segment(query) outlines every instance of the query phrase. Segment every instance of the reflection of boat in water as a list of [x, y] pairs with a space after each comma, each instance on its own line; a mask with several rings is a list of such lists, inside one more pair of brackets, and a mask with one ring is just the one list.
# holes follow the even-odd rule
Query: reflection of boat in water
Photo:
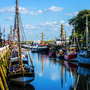
[[69, 66], [67, 67], [75, 70], [78, 70], [78, 63], [76, 62], [72, 62], [64, 61], [64, 64], [67, 66]]
[[49, 56], [52, 58], [56, 57], [56, 54], [55, 49], [50, 48], [49, 51]]
[[13, 84], [10, 84], [10, 90], [35, 90], [35, 88], [30, 84], [26, 85], [25, 87], [21, 87], [17, 85]]
[[74, 86], [73, 85], [74, 90], [90, 90], [90, 69], [79, 66], [77, 72], [77, 77], [75, 81]]
[[90, 75], [90, 69], [88, 68], [86, 68], [79, 66], [77, 72], [79, 73], [77, 74], [84, 75]]

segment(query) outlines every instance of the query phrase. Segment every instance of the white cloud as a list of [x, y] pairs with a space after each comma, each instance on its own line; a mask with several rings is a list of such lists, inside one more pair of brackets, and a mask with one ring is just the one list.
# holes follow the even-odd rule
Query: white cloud
[[14, 20], [13, 17], [7, 17], [6, 20]]
[[61, 11], [64, 9], [59, 7], [53, 6], [49, 8], [44, 10], [45, 11], [50, 11], [54, 12]]
[[79, 13], [77, 12], [72, 12], [74, 13], [68, 13], [64, 15], [69, 16], [77, 15]]
[[63, 24], [64, 23], [63, 19], [61, 22], [60, 20], [60, 24]]
[[[0, 14], [11, 13], [9, 14], [14, 14], [15, 12], [15, 6], [12, 6], [8, 7], [4, 7], [1, 9], [0, 10]], [[23, 7], [19, 7], [19, 11], [21, 14], [25, 14], [29, 13], [29, 10], [34, 9], [36, 8], [34, 7], [27, 8]]]
[[70, 26], [69, 23], [66, 23], [65, 26]]
[[53, 22], [51, 22], [41, 23], [40, 26], [50, 26], [57, 25], [59, 23], [55, 21]]
[[30, 30], [35, 29], [39, 29], [40, 27], [39, 26], [28, 25], [24, 26], [25, 29], [29, 29]]
[[28, 13], [31, 15], [37, 15], [43, 13], [42, 10], [37, 10], [39, 11], [32, 11]]
[[13, 6], [11, 7], [4, 7], [1, 9], [0, 10], [0, 14], [11, 13], [15, 13], [15, 7]]
[[[19, 7], [19, 11], [21, 14], [25, 14], [36, 15], [41, 14], [46, 11], [50, 11], [55, 12], [64, 10], [62, 9], [64, 8], [56, 7], [57, 6], [53, 6], [49, 8], [44, 10], [45, 11], [40, 10], [36, 11], [29, 11], [37, 8], [33, 7], [27, 8], [23, 7]], [[8, 13], [13, 14], [15, 13], [15, 6], [12, 6], [8, 7], [4, 7], [1, 9], [0, 10], [0, 14], [4, 14]]]
[[8, 25], [1, 25], [1, 28], [6, 28], [4, 29], [11, 27]]
[[49, 30], [51, 30], [56, 31], [60, 29], [58, 28], [49, 28]]

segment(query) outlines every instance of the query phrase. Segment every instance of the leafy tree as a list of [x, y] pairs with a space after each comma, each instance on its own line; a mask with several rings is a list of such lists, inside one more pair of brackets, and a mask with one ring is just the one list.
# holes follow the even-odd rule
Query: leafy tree
[[[89, 24], [90, 24], [90, 15], [89, 14], [90, 14], [90, 10], [89, 9], [84, 9], [85, 10], [79, 11], [79, 13], [77, 14], [77, 16], [75, 16], [74, 17], [68, 20], [70, 25], [72, 25], [75, 24], [75, 31], [76, 31], [76, 33], [78, 33], [78, 34], [84, 34], [85, 33], [85, 29], [86, 29], [86, 15], [85, 14], [88, 14], [88, 28], [89, 28], [89, 30], [90, 30], [90, 27]], [[90, 32], [90, 31], [89, 32]]]

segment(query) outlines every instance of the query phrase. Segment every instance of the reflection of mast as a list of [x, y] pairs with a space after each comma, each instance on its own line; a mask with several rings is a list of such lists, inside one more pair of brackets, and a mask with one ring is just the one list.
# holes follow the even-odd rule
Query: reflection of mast
[[65, 85], [67, 85], [67, 81], [66, 72], [66, 66], [65, 68]]
[[44, 60], [42, 55], [42, 71], [44, 71]]
[[61, 85], [63, 89], [63, 64], [61, 67]]

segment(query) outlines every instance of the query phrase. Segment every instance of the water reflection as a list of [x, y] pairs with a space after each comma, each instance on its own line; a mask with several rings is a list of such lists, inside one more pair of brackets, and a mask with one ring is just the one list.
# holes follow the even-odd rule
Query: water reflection
[[25, 87], [21, 87], [17, 85], [13, 84], [10, 85], [10, 90], [35, 90], [35, 88], [30, 84], [26, 85]]
[[[30, 89], [30, 90], [34, 90], [35, 89], [36, 90], [90, 90], [90, 69], [87, 69], [79, 66], [78, 63], [72, 62], [74, 63], [61, 60], [58, 60], [58, 58], [49, 58], [49, 56], [45, 54], [43, 54], [33, 53], [29, 52], [33, 61], [33, 63], [35, 67], [35, 79], [34, 81], [30, 83], [33, 87], [34, 89]], [[29, 89], [25, 88], [21, 89], [19, 90], [29, 90]], [[10, 89], [13, 90], [18, 90], [20, 89]]]

